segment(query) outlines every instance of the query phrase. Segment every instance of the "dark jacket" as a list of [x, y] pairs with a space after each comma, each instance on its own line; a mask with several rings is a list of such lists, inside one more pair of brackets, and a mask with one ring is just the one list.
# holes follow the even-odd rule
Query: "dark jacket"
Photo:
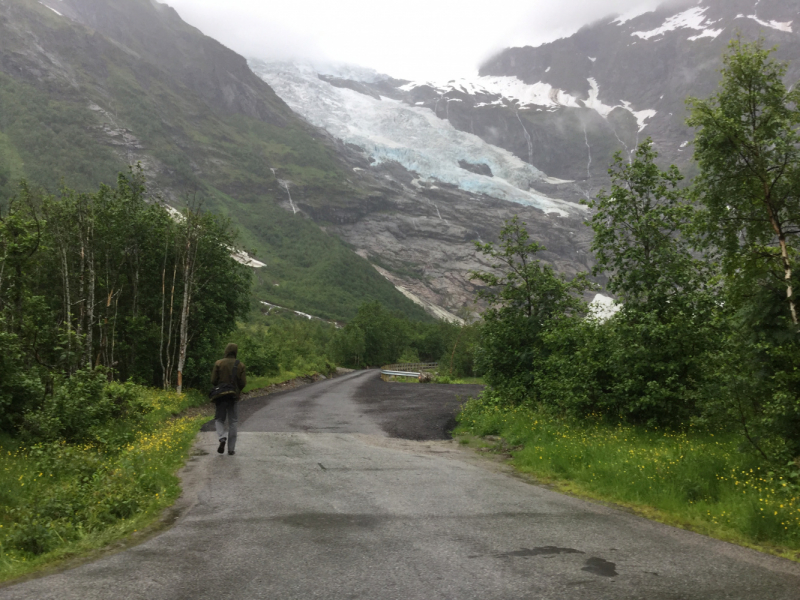
[[[232, 372], [235, 364], [238, 348], [237, 344], [229, 344], [225, 350], [225, 358], [217, 361], [214, 366], [211, 376], [211, 383], [213, 387], [221, 383], [227, 383], [232, 381]], [[246, 368], [244, 364], [240, 362], [237, 369], [236, 376], [238, 390], [236, 397], [237, 401], [241, 396], [241, 392], [246, 386]]]

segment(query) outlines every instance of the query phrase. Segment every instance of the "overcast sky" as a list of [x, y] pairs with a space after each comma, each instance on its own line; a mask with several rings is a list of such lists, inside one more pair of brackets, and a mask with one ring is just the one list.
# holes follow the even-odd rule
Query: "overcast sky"
[[583, 25], [609, 15], [652, 10], [659, 0], [320, 0], [162, 0], [174, 7], [185, 20], [245, 56], [263, 58], [308, 58], [350, 63], [372, 68], [395, 77], [409, 79], [450, 78], [473, 74], [481, 62], [503, 47], [540, 44], [571, 34]]

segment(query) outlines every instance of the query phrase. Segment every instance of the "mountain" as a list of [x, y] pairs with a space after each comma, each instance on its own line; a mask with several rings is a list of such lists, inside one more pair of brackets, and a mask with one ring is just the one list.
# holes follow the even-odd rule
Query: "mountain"
[[[585, 270], [590, 264], [583, 210], [574, 201], [581, 195], [567, 183], [555, 181], [507, 152], [475, 139], [471, 154], [438, 156], [442, 146], [430, 146], [415, 155], [440, 166], [427, 177], [422, 162], [409, 161], [409, 153], [377, 155], [366, 139], [350, 140], [334, 129], [328, 132], [294, 112], [263, 78], [255, 75], [244, 59], [187, 24], [168, 6], [149, 0], [0, 0], [0, 194], [9, 197], [17, 180], [23, 176], [55, 192], [62, 181], [70, 187], [88, 191], [101, 182], [110, 183], [127, 164], [141, 163], [152, 188], [176, 207], [196, 195], [209, 208], [227, 214], [242, 231], [244, 244], [267, 266], [257, 270], [257, 299], [330, 319], [348, 319], [361, 302], [376, 299], [407, 314], [422, 316], [420, 305], [430, 314], [447, 318], [473, 303], [475, 288], [468, 279], [469, 270], [487, 267], [475, 253], [474, 240], [495, 240], [504, 220], [518, 213], [548, 248], [545, 258], [567, 274]], [[326, 83], [313, 75], [314, 82], [339, 92], [365, 91], [345, 69]], [[462, 144], [466, 138], [451, 126], [443, 127], [424, 110], [415, 116], [452, 143]], [[371, 114], [376, 126], [387, 113], [364, 111], [351, 114], [357, 122]], [[546, 192], [561, 188], [572, 203]], [[480, 174], [488, 169], [497, 175], [487, 184]], [[534, 180], [547, 190], [533, 193], [528, 183]], [[380, 94], [364, 97], [381, 104]]]
[[[665, 163], [676, 163], [691, 174], [691, 131], [685, 126], [687, 96], [706, 97], [713, 93], [719, 80], [721, 58], [731, 40], [739, 36], [748, 41], [763, 38], [767, 47], [778, 46], [777, 58], [793, 62], [787, 78], [794, 83], [800, 75], [800, 0], [686, 0], [667, 2], [655, 10], [630, 19], [612, 16], [585, 27], [572, 36], [538, 47], [508, 48], [482, 65], [476, 77], [439, 82], [383, 80], [366, 82], [369, 89], [410, 106], [425, 107], [460, 131], [471, 133], [488, 143], [508, 151], [553, 178], [574, 181], [586, 197], [608, 184], [606, 172], [615, 151], [630, 152], [645, 138], [651, 136]], [[549, 191], [534, 180], [531, 186]]]
[[[779, 45], [778, 58], [797, 58], [800, 0], [713, 0], [673, 2], [631, 19], [610, 16], [566, 38], [537, 47], [508, 48], [485, 63], [473, 78], [440, 82], [404, 81], [357, 67], [247, 60], [186, 24], [172, 8], [151, 0], [0, 0], [0, 195], [7, 198], [23, 175], [53, 191], [63, 182], [84, 191], [113, 180], [128, 164], [141, 163], [154, 190], [175, 206], [197, 196], [210, 208], [229, 216], [242, 231], [244, 245], [268, 266], [257, 270], [257, 299], [329, 319], [347, 320], [361, 302], [376, 299], [409, 315], [451, 318], [458, 311], [473, 310], [475, 290], [468, 272], [489, 266], [475, 251], [474, 241], [495, 241], [505, 219], [518, 215], [547, 250], [541, 257], [567, 276], [593, 267], [586, 209], [579, 203], [609, 184], [607, 170], [615, 151], [630, 152], [647, 136], [653, 137], [665, 163], [675, 162], [691, 176], [691, 132], [684, 126], [687, 95], [708, 96], [715, 89], [725, 45], [737, 35]], [[800, 65], [794, 63], [788, 77], [797, 81]]]
[[453, 312], [473, 305], [476, 288], [469, 280], [469, 271], [488, 267], [476, 253], [474, 241], [495, 241], [504, 221], [516, 215], [527, 223], [532, 234], [548, 249], [541, 257], [567, 276], [590, 269], [590, 232], [583, 223], [589, 213], [577, 202], [583, 195], [571, 182], [554, 179], [509, 152], [456, 129], [425, 107], [409, 106], [379, 93], [387, 78], [365, 71], [350, 70], [348, 79], [331, 66], [316, 67], [303, 63], [251, 61], [252, 68], [296, 111], [314, 125], [325, 129], [353, 154], [353, 172], [348, 181], [359, 187], [369, 186], [374, 190], [369, 202], [350, 201], [346, 207], [321, 206], [293, 186], [286, 190], [294, 197], [292, 210], [300, 209], [351, 244], [405, 293]]
[[140, 162], [152, 189], [176, 207], [193, 197], [229, 217], [242, 232], [242, 241], [267, 267], [257, 270], [257, 298], [331, 319], [351, 318], [362, 301], [374, 300], [418, 318], [426, 318], [422, 309], [405, 297], [349, 246], [308, 219], [283, 209], [286, 196], [280, 180], [293, 180], [307, 198], [332, 206], [369, 198], [369, 192], [346, 181], [352, 171], [334, 139], [297, 116], [248, 66], [246, 60], [182, 21], [174, 9], [150, 0], [0, 0], [0, 198], [9, 199], [22, 176], [54, 193], [62, 183], [79, 190], [94, 190], [100, 182], [113, 184], [119, 171]]
[[[788, 74], [788, 81], [797, 82], [800, 73], [800, 0], [705, 0], [689, 2], [666, 2], [655, 11], [628, 20], [620, 17], [606, 19], [584, 28], [571, 37], [536, 48], [517, 48], [504, 51], [481, 67], [480, 77], [518, 80], [527, 86], [548, 85], [573, 98], [582, 107], [572, 110], [554, 106], [555, 112], [574, 113], [570, 119], [576, 123], [582, 116], [594, 123], [592, 131], [600, 149], [590, 170], [593, 178], [601, 177], [608, 160], [607, 144], [614, 149], [629, 150], [646, 135], [652, 137], [665, 162], [674, 163], [690, 171], [692, 151], [688, 144], [694, 133], [684, 124], [687, 116], [686, 97], [691, 96], [704, 98], [714, 93], [720, 77], [721, 59], [730, 41], [740, 36], [745, 40], [763, 39], [767, 47], [778, 46], [777, 59], [794, 62]], [[567, 178], [577, 176], [583, 171], [585, 161], [577, 160], [558, 174]], [[580, 148], [580, 140], [564, 138], [564, 147]], [[531, 126], [531, 134], [536, 136], [538, 129]]]
[[[688, 0], [667, 2], [653, 11], [631, 18], [610, 15], [566, 38], [542, 46], [506, 49], [485, 63], [475, 77], [441, 82], [406, 81], [352, 66], [251, 60], [251, 66], [297, 114], [325, 130], [363, 161], [354, 164], [353, 182], [372, 173], [393, 182], [393, 189], [376, 191], [377, 204], [350, 202], [344, 212], [333, 213], [308, 201], [295, 204], [347, 241], [401, 288], [451, 310], [468, 304], [475, 290], [467, 279], [468, 270], [485, 267], [475, 255], [471, 240], [493, 240], [506, 217], [516, 214], [529, 224], [532, 235], [549, 249], [542, 257], [567, 275], [592, 268], [585, 209], [577, 203], [610, 186], [607, 171], [617, 150], [629, 156], [643, 139], [651, 136], [664, 164], [677, 164], [689, 177], [695, 173], [691, 144], [693, 133], [685, 124], [687, 96], [706, 97], [715, 92], [726, 46], [737, 36], [778, 46], [777, 58], [789, 61], [800, 56], [800, 0]], [[800, 74], [800, 60], [789, 69], [788, 80], [795, 82]]]

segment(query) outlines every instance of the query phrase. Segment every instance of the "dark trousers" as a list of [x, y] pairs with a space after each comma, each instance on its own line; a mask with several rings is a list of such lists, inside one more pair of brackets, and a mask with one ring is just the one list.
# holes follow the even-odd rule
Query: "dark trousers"
[[238, 429], [238, 401], [234, 400], [221, 400], [216, 403], [215, 420], [216, 433], [219, 439], [225, 437], [225, 421], [228, 420], [228, 425], [227, 446], [229, 451], [235, 451]]

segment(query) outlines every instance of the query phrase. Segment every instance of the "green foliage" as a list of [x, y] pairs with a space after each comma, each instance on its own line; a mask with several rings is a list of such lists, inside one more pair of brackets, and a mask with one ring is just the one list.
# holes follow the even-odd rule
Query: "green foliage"
[[534, 256], [544, 248], [530, 239], [524, 223], [515, 218], [507, 222], [500, 234], [498, 246], [491, 244], [475, 244], [479, 251], [492, 261], [493, 272], [473, 272], [470, 277], [486, 285], [478, 295], [489, 302], [490, 308], [484, 313], [480, 347], [477, 354], [478, 367], [489, 385], [503, 392], [509, 402], [518, 404], [534, 398], [537, 375], [536, 362], [540, 360], [545, 349], [543, 342], [546, 332], [572, 319], [579, 318], [587, 311], [581, 294], [591, 286], [582, 274], [571, 281], [555, 274], [551, 266], [543, 264]]
[[[46, 396], [42, 406], [25, 414], [23, 430], [29, 437], [46, 442], [89, 443], [117, 447], [130, 441], [116, 434], [123, 430], [128, 431], [139, 423], [153, 408], [147, 404], [140, 389], [130, 383], [109, 382], [106, 371], [99, 367], [93, 371], [83, 370], [78, 371], [68, 378], [55, 382], [53, 394]], [[124, 427], [119, 426], [124, 421]]]
[[315, 320], [270, 317], [248, 324], [241, 324], [230, 340], [239, 345], [238, 357], [247, 365], [248, 376], [272, 378], [282, 373], [312, 374], [316, 372], [328, 375], [335, 370], [335, 364], [326, 351], [335, 333], [334, 325]]
[[[302, 311], [324, 319], [346, 321], [355, 318], [359, 307], [366, 302], [379, 302], [392, 311], [399, 312], [412, 319], [422, 321], [433, 321], [423, 309], [404, 297], [365, 260], [356, 254], [336, 237], [322, 233], [317, 225], [300, 215], [293, 215], [282, 208], [270, 204], [248, 207], [249, 222], [241, 224], [242, 231], [252, 231], [251, 243], [259, 250], [257, 257], [268, 265], [256, 273], [254, 292], [260, 300]], [[240, 218], [234, 212], [233, 219]]]
[[[88, 550], [130, 533], [143, 526], [178, 497], [180, 490], [175, 472], [182, 464], [204, 418], [159, 420], [137, 425], [125, 420], [120, 425], [129, 441], [121, 447], [91, 444], [39, 443], [21, 448], [5, 439], [2, 444], [4, 469], [0, 473], [0, 486], [3, 491], [0, 513], [0, 543], [4, 551], [0, 561], [0, 580], [16, 576], [44, 561], [56, 559], [76, 550]], [[140, 389], [132, 392], [154, 405], [154, 393]]]
[[661, 310], [697, 287], [700, 265], [693, 259], [687, 242], [681, 234], [692, 215], [692, 208], [685, 200], [679, 185], [683, 178], [675, 165], [663, 172], [656, 164], [657, 154], [649, 138], [638, 147], [630, 164], [625, 163], [620, 152], [616, 153], [613, 164], [609, 171], [612, 181], [611, 193], [601, 191], [596, 199], [587, 203], [595, 212], [590, 224], [594, 233], [592, 248], [597, 258], [594, 273], [609, 272], [608, 289], [626, 305], [646, 306], [651, 310]]
[[[0, 430], [14, 431], [21, 425], [24, 412], [34, 403], [42, 399], [45, 395], [45, 386], [38, 368], [30, 363], [29, 357], [25, 355], [18, 335], [0, 330], [0, 344], [4, 350], [0, 354], [0, 371], [3, 375], [0, 379], [0, 414], [4, 415], [4, 423]], [[4, 323], [0, 320], [0, 329], [4, 329]]]
[[800, 455], [800, 381], [796, 368], [800, 355], [797, 311], [794, 298], [796, 283], [795, 267], [800, 219], [800, 90], [785, 83], [786, 65], [776, 62], [760, 42], [749, 44], [737, 40], [731, 43], [725, 62], [719, 92], [707, 100], [691, 99], [689, 124], [697, 128], [696, 157], [701, 171], [692, 191], [700, 209], [694, 223], [698, 247], [720, 260], [724, 286], [722, 299], [728, 313], [727, 330], [710, 364], [717, 375], [717, 385], [707, 404], [706, 419], [718, 419], [742, 432], [767, 460], [782, 466]]
[[355, 368], [380, 366], [403, 362], [439, 362], [441, 371], [460, 376], [470, 376], [474, 374], [474, 355], [479, 328], [475, 325], [460, 326], [449, 322], [422, 322], [410, 320], [400, 313], [393, 313], [377, 302], [362, 305], [356, 317], [343, 328], [335, 332], [329, 344], [329, 351], [336, 363]]
[[249, 311], [251, 272], [231, 258], [231, 248], [236, 246], [236, 235], [226, 220], [198, 210], [188, 210], [175, 219], [163, 205], [148, 201], [140, 173], [119, 177], [116, 188], [102, 187], [93, 195], [63, 189], [59, 198], [41, 195], [22, 182], [18, 196], [11, 199], [0, 214], [0, 325], [6, 348], [1, 364], [6, 374], [0, 384], [0, 429], [12, 433], [22, 424], [22, 414], [43, 411], [37, 416], [27, 415], [28, 430], [49, 439], [60, 435], [77, 442], [88, 426], [73, 419], [105, 420], [74, 409], [74, 395], [101, 399], [80, 372], [102, 365], [113, 378], [171, 387], [176, 371], [183, 369], [185, 383], [205, 385], [209, 366], [217, 356], [224, 336], [235, 328], [235, 318]]
[[[17, 182], [24, 177], [51, 190], [56, 190], [63, 184], [87, 192], [99, 183], [112, 184], [124, 164], [108, 146], [97, 143], [99, 123], [84, 102], [55, 98], [28, 84], [13, 79], [4, 73], [0, 73], [0, 165], [0, 198], [5, 199], [11, 195]], [[61, 97], [70, 98], [70, 93]]]
[[602, 192], [588, 205], [596, 211], [590, 223], [595, 234], [592, 247], [599, 259], [594, 272], [609, 271], [608, 289], [618, 295], [623, 303], [621, 311], [605, 324], [585, 324], [586, 328], [596, 328], [603, 339], [605, 371], [602, 377], [605, 384], [595, 405], [586, 408], [638, 423], [676, 427], [687, 424], [695, 414], [705, 380], [704, 356], [715, 343], [718, 333], [713, 326], [715, 299], [708, 283], [712, 271], [709, 265], [695, 258], [685, 235], [695, 213], [679, 187], [682, 177], [674, 165], [664, 172], [656, 164], [657, 155], [649, 138], [639, 146], [631, 163], [626, 165], [618, 152], [609, 173], [612, 179], [611, 193]]
[[792, 298], [793, 270], [800, 222], [800, 89], [787, 87], [784, 80], [787, 68], [770, 57], [771, 51], [763, 49], [761, 42], [749, 44], [737, 40], [732, 42], [725, 60], [719, 92], [707, 100], [690, 99], [691, 116], [687, 123], [697, 129], [695, 156], [701, 171], [694, 188], [696, 198], [702, 208], [696, 220], [700, 244], [705, 249], [719, 255], [729, 289], [747, 297], [759, 286], [783, 288], [786, 296], [785, 313], [797, 325], [796, 311]]
[[[618, 313], [606, 320], [584, 319], [576, 305], [545, 310], [540, 317], [534, 308], [566, 296], [561, 285], [535, 265], [537, 246], [504, 231], [504, 252], [485, 247], [485, 253], [505, 264], [506, 279], [484, 275], [481, 280], [502, 290], [491, 295], [478, 354], [485, 365], [490, 386], [482, 402], [486, 408], [530, 404], [552, 416], [641, 425], [680, 432], [695, 424], [740, 435], [746, 447], [780, 477], [797, 477], [800, 455], [800, 345], [794, 300], [796, 247], [800, 226], [800, 92], [783, 82], [787, 66], [776, 63], [761, 45], [734, 41], [726, 58], [719, 92], [709, 100], [690, 100], [692, 112], [689, 124], [698, 128], [696, 152], [700, 173], [690, 188], [681, 188], [682, 176], [675, 167], [661, 170], [651, 140], [644, 141], [628, 165], [618, 153], [611, 168], [612, 188], [592, 201], [596, 273], [608, 274], [608, 288], [623, 301]], [[534, 297], [530, 289], [557, 290], [548, 297]]]

